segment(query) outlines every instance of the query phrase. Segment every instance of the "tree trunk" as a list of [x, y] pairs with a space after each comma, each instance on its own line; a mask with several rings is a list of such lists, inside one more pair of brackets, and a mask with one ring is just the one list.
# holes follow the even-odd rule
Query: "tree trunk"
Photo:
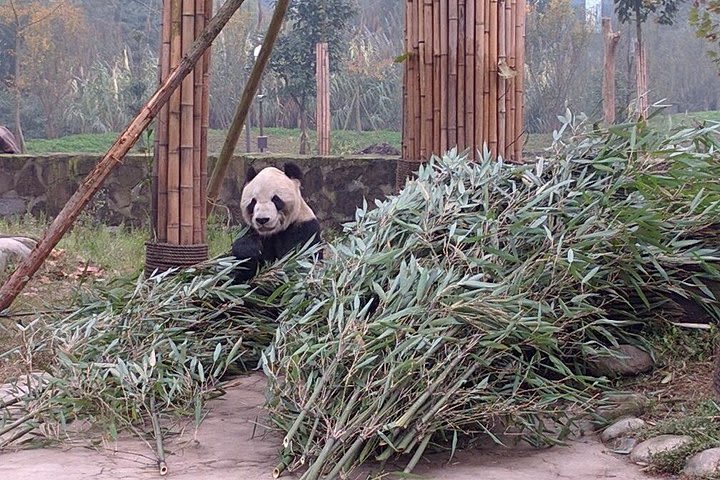
[[306, 103], [304, 95], [303, 98], [298, 102], [299, 112], [299, 117], [300, 139], [299, 154], [307, 154], [309, 149], [308, 142], [307, 128], [306, 109]]
[[168, 77], [115, 142], [96, 166], [87, 176], [65, 206], [57, 216], [35, 248], [13, 273], [0, 289], [0, 311], [7, 309], [65, 233], [69, 229], [84, 207], [92, 198], [115, 167], [120, 164], [124, 157], [183, 80], [193, 69], [196, 63], [237, 9], [243, 4], [244, 0], [227, 0], [194, 42], [190, 50], [177, 67]]
[[615, 121], [615, 109], [616, 105], [615, 96], [615, 55], [617, 46], [619, 41], [620, 33], [612, 31], [611, 22], [610, 18], [602, 18], [602, 27], [604, 43], [604, 62], [602, 92], [603, 98], [603, 111], [605, 124], [613, 124]]
[[13, 81], [15, 93], [14, 132], [21, 153], [25, 153], [26, 150], [24, 136], [21, 124], [21, 95], [19, 83], [20, 82], [21, 66], [20, 62], [21, 48], [21, 36], [20, 31], [19, 18], [16, 17], [15, 34], [14, 68], [14, 77]]

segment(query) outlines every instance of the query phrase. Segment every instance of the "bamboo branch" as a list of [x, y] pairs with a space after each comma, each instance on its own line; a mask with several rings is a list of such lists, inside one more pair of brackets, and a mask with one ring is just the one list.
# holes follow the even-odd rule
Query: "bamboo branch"
[[255, 63], [242, 95], [217, 162], [213, 170], [207, 189], [207, 212], [211, 211], [217, 197], [229, 163], [234, 153], [242, 128], [245, 123], [250, 107], [255, 96], [261, 79], [271, 54], [289, 5], [289, 0], [278, 0], [258, 57]]
[[65, 233], [71, 226], [84, 207], [89, 202], [111, 172], [121, 161], [182, 81], [191, 71], [204, 52], [217, 36], [236, 10], [243, 4], [244, 0], [227, 0], [199, 36], [188, 53], [123, 132], [92, 171], [87, 176], [80, 185], [78, 189], [52, 223], [36, 247], [14, 272], [0, 289], [0, 311], [8, 308]]

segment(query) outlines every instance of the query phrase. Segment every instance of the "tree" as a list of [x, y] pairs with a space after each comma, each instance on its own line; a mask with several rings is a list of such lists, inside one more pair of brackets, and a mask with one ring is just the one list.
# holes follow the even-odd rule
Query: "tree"
[[35, 95], [42, 106], [44, 114], [44, 123], [47, 136], [57, 136], [61, 118], [61, 110], [71, 90], [70, 86], [73, 78], [73, 72], [81, 66], [80, 58], [83, 48], [78, 41], [67, 41], [71, 38], [77, 39], [85, 25], [83, 12], [79, 7], [60, 1], [31, 1], [9, 0], [0, 5], [0, 23], [4, 26], [5, 36], [11, 38], [12, 47], [9, 53], [13, 61], [12, 73], [5, 82], [15, 95], [15, 109], [14, 130], [20, 146], [24, 151], [24, 137], [21, 122], [22, 99], [23, 91]]
[[[550, 132], [557, 126], [557, 115], [563, 112], [570, 103], [570, 109], [588, 112], [600, 97], [600, 75], [597, 59], [599, 45], [593, 50], [593, 42], [599, 43], [592, 26], [585, 21], [585, 15], [580, 15], [566, 0], [548, 0], [547, 2], [531, 4], [527, 15], [526, 54], [526, 100], [525, 107], [527, 128], [532, 132]], [[551, 36], [546, 32], [555, 32]]]
[[290, 97], [298, 108], [301, 133], [300, 153], [307, 153], [307, 120], [308, 100], [315, 96], [315, 45], [319, 42], [328, 42], [331, 72], [336, 71], [341, 63], [343, 50], [347, 40], [347, 24], [356, 12], [353, 0], [295, 0], [288, 11], [286, 28], [278, 39], [270, 63], [270, 70], [281, 79], [283, 86], [283, 93]]
[[695, 27], [697, 36], [706, 40], [710, 45], [708, 51], [708, 55], [716, 65], [720, 72], [720, 0], [696, 0], [695, 4], [691, 10], [690, 15], [690, 24]]
[[636, 48], [636, 72], [637, 94], [637, 111], [640, 117], [646, 117], [648, 105], [647, 92], [647, 67], [642, 32], [642, 25], [652, 13], [659, 24], [668, 25], [673, 23], [679, 4], [682, 0], [615, 0], [615, 10], [621, 23], [634, 23], [637, 43]]

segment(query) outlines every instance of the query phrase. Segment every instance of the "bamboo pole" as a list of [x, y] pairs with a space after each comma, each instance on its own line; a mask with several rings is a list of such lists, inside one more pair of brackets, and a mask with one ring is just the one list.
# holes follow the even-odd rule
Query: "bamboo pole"
[[475, 118], [476, 114], [475, 101], [475, 81], [477, 74], [475, 63], [475, 0], [467, 0], [465, 8], [465, 94], [464, 102], [465, 118], [465, 146], [470, 149], [470, 158], [474, 160], [476, 151], [475, 126]]
[[408, 105], [408, 122], [409, 139], [408, 160], [417, 161], [419, 158], [419, 152], [417, 136], [419, 135], [416, 122], [416, 111], [419, 107], [418, 103], [419, 97], [418, 82], [419, 84], [418, 67], [420, 61], [416, 46], [416, 40], [418, 27], [416, 15], [415, 0], [407, 0], [406, 7], [406, 17], [408, 20], [408, 37], [406, 41], [406, 48], [409, 56], [407, 60], [408, 71], [405, 82], [407, 83], [409, 100]]
[[515, 130], [516, 134], [515, 151], [515, 158], [516, 162], [521, 162], [524, 139], [524, 83], [525, 61], [525, 28], [526, 0], [518, 0], [516, 9], [518, 18], [516, 28], [516, 37], [517, 41], [516, 48], [516, 85], [515, 89], [516, 93], [516, 105]]
[[486, 59], [484, 35], [485, 35], [485, 9], [483, 0], [473, 0], [475, 7], [475, 70], [475, 97], [474, 101], [475, 105], [475, 122], [474, 143], [476, 150], [482, 150], [482, 145], [485, 140], [484, 133], [483, 111], [487, 108], [484, 102], [484, 89], [486, 74]]
[[[201, 158], [201, 180], [200, 184], [201, 194], [201, 219], [203, 227], [202, 234], [201, 243], [206, 243], [207, 238], [207, 209], [205, 205], [207, 198], [207, 187], [208, 165], [207, 161], [208, 153], [208, 144], [207, 140], [209, 127], [209, 99], [210, 77], [210, 68], [211, 48], [208, 48], [202, 59], [204, 76], [203, 85], [203, 95], [204, 101], [202, 109], [201, 144], [202, 155]], [[205, 0], [205, 23], [209, 22], [212, 16], [213, 8], [213, 0]]]
[[[206, 228], [201, 216], [202, 207], [204, 203], [201, 196], [201, 180], [202, 146], [201, 138], [202, 128], [202, 117], [204, 100], [203, 96], [204, 90], [203, 86], [204, 78], [204, 62], [202, 57], [195, 67], [193, 73], [193, 93], [194, 97], [193, 108], [193, 167], [192, 171], [193, 185], [192, 213], [193, 223], [192, 244], [202, 244], [202, 231]], [[195, 32], [200, 32], [204, 28], [205, 20], [205, 0], [195, 0], [195, 7], [194, 28]]]
[[423, 89], [423, 56], [420, 50], [420, 40], [422, 37], [422, 25], [421, 21], [422, 7], [421, 0], [416, 0], [413, 4], [412, 12], [413, 18], [413, 54], [416, 60], [413, 64], [415, 68], [415, 90], [417, 93], [415, 100], [415, 109], [414, 113], [413, 126], [415, 138], [415, 154], [414, 161], [419, 161], [423, 159], [422, 115]]
[[[167, 189], [168, 161], [168, 136], [169, 106], [165, 105], [160, 112], [156, 130], [157, 148], [155, 152], [154, 170], [158, 171], [154, 189], [157, 205], [153, 226], [155, 230], [154, 234], [157, 241], [165, 243], [167, 239], [167, 208], [168, 204]], [[167, 79], [170, 73], [170, 60], [171, 4], [168, 0], [163, 2], [161, 35], [162, 39], [159, 74], [160, 78], [160, 85]]]
[[441, 125], [440, 140], [440, 147], [443, 152], [450, 148], [449, 131], [449, 120], [448, 116], [449, 108], [448, 86], [449, 58], [449, 29], [445, 27], [449, 24], [449, 19], [448, 2], [453, 0], [440, 0], [440, 43], [441, 71], [440, 82], [441, 96], [440, 100], [441, 106], [440, 121]]
[[458, 36], [457, 43], [457, 139], [458, 150], [463, 150], [467, 147], [466, 142], [465, 130], [466, 112], [465, 98], [466, 86], [465, 49], [466, 41], [465, 28], [466, 24], [465, 19], [465, 0], [457, 0], [457, 14], [458, 12], [457, 25]]
[[490, 34], [491, 28], [490, 5], [490, 0], [483, 0], [484, 19], [484, 55], [483, 70], [484, 74], [483, 85], [483, 106], [482, 110], [483, 128], [483, 141], [489, 148], [491, 123], [490, 114], [490, 106], [492, 101], [490, 93], [491, 74], [490, 61], [491, 63], [490, 52]]
[[458, 116], [457, 114], [458, 100], [457, 88], [458, 84], [458, 7], [457, 0], [449, 0], [448, 17], [448, 120], [448, 141], [451, 146], [458, 145]]
[[440, 9], [440, 0], [434, 0], [432, 4], [432, 18], [433, 22], [432, 35], [432, 64], [433, 70], [432, 74], [433, 80], [432, 85], [433, 89], [432, 98], [432, 140], [433, 152], [439, 155], [445, 151], [441, 139], [441, 113], [442, 109], [441, 100], [441, 79], [444, 73], [441, 68], [441, 37], [444, 30], [441, 24]]
[[[167, 209], [167, 230], [166, 234], [167, 242], [173, 244], [179, 244], [180, 238], [180, 152], [181, 100], [181, 87], [171, 95], [169, 106], [168, 139], [168, 164], [167, 187], [168, 204]], [[170, 60], [171, 68], [178, 64], [182, 56], [182, 19], [181, 0], [171, 0], [171, 27]]]
[[8, 308], [19, 293], [42, 264], [57, 243], [71, 226], [85, 205], [89, 202], [111, 172], [121, 161], [172, 94], [191, 71], [203, 53], [229, 20], [237, 9], [243, 4], [244, 0], [226, 0], [218, 12], [207, 25], [203, 32], [193, 44], [193, 48], [156, 91], [140, 112], [130, 123], [91, 172], [86, 177], [77, 190], [56, 217], [34, 249], [0, 288], [0, 311]]
[[[403, 112], [401, 122], [402, 139], [401, 142], [401, 154], [403, 159], [408, 159], [408, 147], [409, 131], [407, 118], [409, 118], [409, 105], [410, 99], [408, 96], [408, 71], [410, 60], [406, 55], [405, 61], [403, 62], [403, 78], [404, 80], [402, 85], [403, 105]], [[408, 31], [408, 26], [407, 7], [408, 3], [406, 0], [405, 5], [405, 18], [403, 34], [404, 49], [407, 53]]]
[[490, 45], [489, 58], [490, 92], [489, 115], [491, 124], [490, 128], [489, 145], [490, 148], [497, 156], [498, 152], [498, 100], [499, 96], [498, 81], [498, 71], [497, 69], [499, 52], [498, 37], [498, 0], [490, 0]]
[[211, 211], [220, 189], [228, 165], [236, 147], [238, 140], [254, 97], [278, 35], [289, 4], [289, 0], [278, 0], [258, 57], [254, 65], [237, 108], [219, 157], [211, 176], [207, 189], [207, 211]]
[[506, 108], [507, 112], [506, 123], [506, 142], [505, 157], [511, 162], [515, 161], [514, 145], [515, 135], [514, 131], [516, 110], [515, 112], [515, 103], [516, 75], [515, 71], [516, 59], [515, 16], [516, 6], [516, 0], [506, 0], [506, 11], [505, 16], [506, 20], [507, 46], [507, 61], [509, 68], [508, 78], [506, 80]]
[[[195, 157], [194, 152], [194, 75], [188, 75], [181, 84], [180, 147], [180, 164], [179, 195], [180, 205], [179, 219], [180, 228], [179, 245], [192, 245], [194, 232], [193, 218], [194, 214], [193, 205], [194, 197], [193, 186], [194, 182], [193, 167]], [[194, 38], [195, 14], [195, 0], [182, 0], [182, 26], [181, 53], [185, 56], [191, 47]]]
[[[506, 133], [507, 111], [506, 99], [507, 97], [507, 78], [498, 71], [496, 76], [498, 85], [497, 100], [497, 124], [498, 128], [497, 139], [497, 156], [506, 157]], [[507, 65], [507, 48], [506, 41], [508, 37], [506, 26], [506, 11], [504, 6], [507, 0], [501, 4], [498, 1], [498, 17], [497, 36], [498, 42], [497, 65]]]
[[426, 96], [425, 101], [422, 105], [423, 113], [423, 123], [422, 128], [425, 133], [425, 154], [420, 158], [424, 161], [428, 159], [434, 152], [435, 146], [433, 143], [434, 134], [433, 95], [434, 91], [433, 66], [433, 19], [432, 4], [433, 0], [424, 0], [422, 9], [423, 22], [425, 34], [423, 36], [423, 70], [427, 86], [425, 90]]

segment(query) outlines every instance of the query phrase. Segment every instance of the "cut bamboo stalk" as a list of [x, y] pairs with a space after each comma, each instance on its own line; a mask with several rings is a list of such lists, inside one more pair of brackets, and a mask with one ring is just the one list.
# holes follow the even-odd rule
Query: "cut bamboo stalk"
[[[194, 81], [194, 75], [188, 75], [182, 82], [180, 92], [181, 101], [180, 106], [181, 110], [180, 121], [180, 180], [179, 184], [180, 200], [180, 212], [179, 217], [180, 228], [179, 245], [193, 245], [194, 226], [193, 221], [194, 211], [193, 207], [194, 197], [193, 187], [194, 183], [193, 169], [194, 157]], [[185, 55], [190, 49], [194, 40], [195, 12], [195, 0], [182, 0], [182, 22], [181, 55]]]
[[[401, 158], [406, 159], [408, 158], [408, 150], [409, 132], [407, 119], [409, 118], [409, 105], [410, 99], [408, 96], [408, 72], [409, 58], [406, 57], [404, 62], [402, 62], [403, 68], [403, 81], [402, 85], [403, 105], [401, 124], [402, 137], [401, 144]], [[408, 17], [407, 13], [408, 3], [406, 0], [405, 5], [405, 20], [403, 28], [403, 43], [404, 51], [407, 52], [408, 32]]]
[[249, 77], [237, 108], [219, 157], [208, 184], [207, 191], [207, 208], [208, 212], [212, 210], [212, 206], [217, 198], [228, 165], [231, 159], [254, 97], [278, 35], [289, 4], [289, 0], [278, 0], [275, 5], [274, 13], [264, 39], [260, 52]]
[[122, 160], [127, 153], [183, 80], [190, 72], [208, 46], [219, 33], [235, 11], [243, 4], [244, 0], [227, 0], [209, 23], [199, 38], [194, 42], [192, 50], [173, 71], [122, 133], [95, 167], [86, 177], [77, 190], [56, 217], [34, 249], [12, 274], [0, 289], [0, 311], [8, 308], [19, 293], [42, 264], [54, 247], [73, 223], [84, 207], [92, 198], [112, 171]]

